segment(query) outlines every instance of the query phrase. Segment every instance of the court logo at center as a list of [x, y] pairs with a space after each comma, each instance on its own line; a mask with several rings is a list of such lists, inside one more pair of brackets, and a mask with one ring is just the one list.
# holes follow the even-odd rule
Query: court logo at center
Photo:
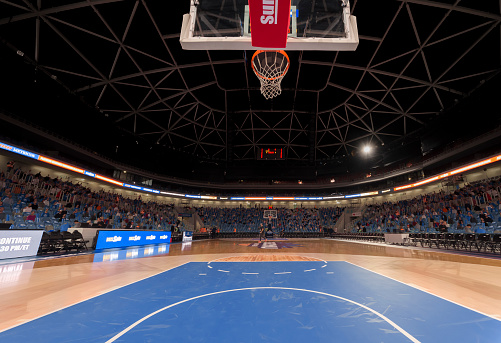
[[241, 245], [249, 247], [256, 247], [262, 249], [280, 249], [289, 248], [299, 247], [303, 246], [300, 244], [296, 244], [285, 242], [261, 242], [261, 243], [241, 244]]

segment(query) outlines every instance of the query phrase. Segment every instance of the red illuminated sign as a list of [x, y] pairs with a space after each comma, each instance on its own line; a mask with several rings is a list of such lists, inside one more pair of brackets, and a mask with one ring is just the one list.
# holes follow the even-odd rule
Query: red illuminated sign
[[282, 148], [269, 148], [265, 149], [260, 149], [260, 153], [259, 154], [258, 159], [263, 160], [280, 160], [284, 159], [284, 153]]

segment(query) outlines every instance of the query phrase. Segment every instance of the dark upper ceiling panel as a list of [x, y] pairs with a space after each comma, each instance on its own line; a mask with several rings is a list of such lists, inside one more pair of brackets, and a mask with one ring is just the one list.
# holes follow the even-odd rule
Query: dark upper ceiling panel
[[356, 52], [289, 52], [291, 67], [282, 84], [282, 94], [273, 100], [265, 100], [259, 92], [260, 85], [250, 66], [251, 51], [183, 51], [179, 42], [182, 15], [189, 12], [189, 1], [127, 1], [111, 0], [67, 1], [29, 0], [18, 2], [0, 0], [0, 36], [5, 46], [22, 51], [31, 64], [15, 65], [18, 70], [5, 73], [6, 82], [13, 75], [32, 75], [25, 70], [39, 68], [50, 74], [89, 105], [98, 109], [116, 126], [152, 144], [209, 159], [237, 161], [254, 160], [260, 147], [284, 147], [288, 160], [303, 162], [331, 159], [350, 154], [365, 144], [389, 145], [423, 129], [482, 85], [500, 71], [500, 13], [497, 1], [453, 0], [389, 0], [385, 1], [351, 0], [352, 14], [357, 17], [360, 41]]

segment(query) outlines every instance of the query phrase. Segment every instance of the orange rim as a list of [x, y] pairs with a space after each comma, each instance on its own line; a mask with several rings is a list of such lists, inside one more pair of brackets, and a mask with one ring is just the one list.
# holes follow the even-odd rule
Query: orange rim
[[[253, 55], [251, 59], [251, 66], [256, 75], [261, 78], [269, 81], [281, 78], [286, 74], [288, 70], [290, 65], [290, 61], [288, 56], [285, 52], [284, 50], [257, 50]], [[280, 53], [286, 57], [287, 61], [287, 65], [283, 73], [280, 75], [274, 78], [267, 78], [263, 76], [255, 69], [253, 61], [255, 57], [259, 54], [263, 52], [272, 52], [274, 51]]]

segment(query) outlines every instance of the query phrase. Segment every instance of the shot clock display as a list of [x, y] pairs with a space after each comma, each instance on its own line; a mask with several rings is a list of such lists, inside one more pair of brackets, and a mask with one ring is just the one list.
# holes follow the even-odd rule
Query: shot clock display
[[282, 160], [285, 158], [284, 153], [282, 148], [261, 148], [258, 156], [258, 160]]

